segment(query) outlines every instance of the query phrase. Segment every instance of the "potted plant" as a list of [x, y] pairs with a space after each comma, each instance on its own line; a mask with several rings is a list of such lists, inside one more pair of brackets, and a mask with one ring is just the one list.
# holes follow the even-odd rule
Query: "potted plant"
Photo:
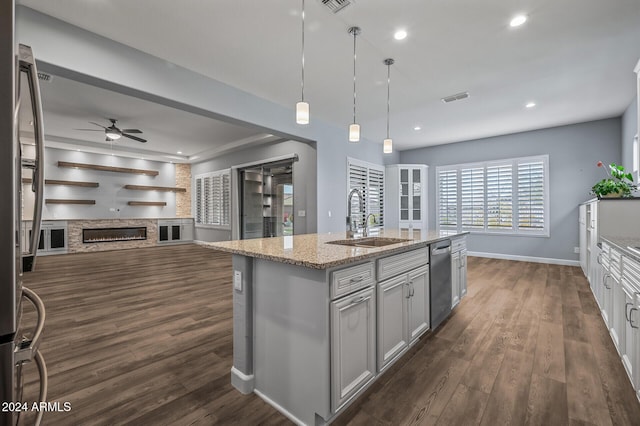
[[[631, 193], [637, 190], [637, 186], [633, 181], [633, 177], [631, 173], [626, 173], [623, 166], [610, 163], [608, 172], [605, 168], [608, 177], [595, 184], [592, 188], [592, 194], [596, 195], [599, 198], [604, 198], [623, 197], [627, 198], [632, 196]], [[603, 162], [598, 160], [597, 167], [604, 167]]]

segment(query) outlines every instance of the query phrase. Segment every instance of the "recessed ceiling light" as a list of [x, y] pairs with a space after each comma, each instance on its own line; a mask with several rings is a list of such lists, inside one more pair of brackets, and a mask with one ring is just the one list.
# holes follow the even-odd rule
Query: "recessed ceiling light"
[[516, 15], [515, 18], [514, 16], [510, 22], [510, 26], [512, 27], [516, 27], [520, 26], [526, 22], [527, 20], [527, 16], [522, 14], [520, 15]]
[[415, 125], [414, 130], [417, 131], [421, 130], [421, 127], [420, 126], [416, 126]]
[[534, 102], [529, 102], [524, 106], [527, 108], [532, 108], [536, 106], [536, 103]]
[[177, 154], [182, 154], [182, 151], [177, 151]]
[[394, 34], [394, 38], [397, 40], [402, 40], [406, 38], [407, 37], [407, 33], [406, 31], [401, 29], [402, 30], [397, 30]]

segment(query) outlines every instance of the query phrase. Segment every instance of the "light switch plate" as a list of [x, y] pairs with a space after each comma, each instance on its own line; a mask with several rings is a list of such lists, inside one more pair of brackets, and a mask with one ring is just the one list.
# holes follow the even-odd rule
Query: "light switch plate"
[[234, 273], [233, 277], [234, 289], [238, 291], [242, 291], [242, 273], [243, 272], [235, 270]]
[[306, 215], [306, 210], [298, 210], [298, 216], [301, 217], [305, 217]]

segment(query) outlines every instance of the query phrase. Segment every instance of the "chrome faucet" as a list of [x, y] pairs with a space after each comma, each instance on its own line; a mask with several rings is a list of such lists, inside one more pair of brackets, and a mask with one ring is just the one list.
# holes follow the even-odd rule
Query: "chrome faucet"
[[347, 238], [353, 238], [357, 232], [358, 228], [357, 223], [353, 219], [351, 213], [352, 213], [351, 208], [353, 195], [357, 194], [359, 202], [359, 211], [362, 211], [364, 206], [364, 198], [360, 191], [356, 188], [352, 189], [348, 196], [347, 206], [347, 210], [348, 214], [346, 218], [347, 231], [346, 234]]
[[372, 217], [374, 218], [374, 225], [376, 222], [375, 214], [371, 213], [369, 214], [368, 214], [365, 220], [365, 224], [363, 233], [363, 237], [367, 237], [369, 232], [369, 218]]

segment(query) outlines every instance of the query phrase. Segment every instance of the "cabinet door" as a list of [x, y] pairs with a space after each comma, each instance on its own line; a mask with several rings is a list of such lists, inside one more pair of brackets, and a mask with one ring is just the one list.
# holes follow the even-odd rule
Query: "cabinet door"
[[159, 241], [168, 241], [169, 239], [169, 227], [166, 225], [162, 225], [160, 226], [159, 227]]
[[378, 370], [381, 371], [400, 353], [408, 346], [408, 312], [409, 284], [406, 274], [402, 276], [390, 279], [379, 284], [377, 288], [377, 302], [378, 306], [377, 315], [377, 322], [378, 339], [377, 343], [378, 353]]
[[460, 252], [451, 252], [451, 272], [452, 296], [451, 301], [452, 299], [451, 307], [454, 308], [459, 303], [460, 299], [460, 261]]
[[421, 174], [421, 170], [418, 168], [410, 169], [411, 177], [411, 198], [410, 202], [411, 208], [411, 220], [418, 222], [422, 221], [422, 212], [421, 208], [422, 204], [422, 193], [423, 181]]
[[376, 324], [375, 313], [376, 309], [374, 288], [369, 288], [337, 300], [331, 303], [331, 367], [332, 411], [335, 412], [374, 377], [376, 373], [376, 346], [375, 348], [376, 338], [375, 334]]
[[181, 238], [181, 225], [172, 225], [171, 228], [171, 240], [173, 241], [180, 240]]
[[55, 228], [50, 230], [50, 249], [64, 249], [66, 246], [66, 228]]
[[400, 174], [400, 192], [399, 196], [400, 200], [400, 221], [408, 221], [410, 218], [410, 190], [409, 173], [409, 169], [405, 168], [402, 168], [399, 170]]
[[182, 234], [181, 236], [183, 241], [192, 241], [194, 237], [194, 232], [193, 221], [191, 220], [184, 220], [182, 226]]
[[584, 274], [588, 277], [586, 255], [587, 257], [587, 244], [586, 205], [582, 204], [579, 207], [579, 236], [580, 264]]
[[408, 312], [409, 322], [409, 334], [410, 344], [414, 341], [429, 329], [430, 313], [429, 309], [430, 305], [429, 300], [429, 270], [427, 265], [409, 272], [408, 276], [409, 288], [409, 308]]
[[612, 292], [613, 288], [612, 285], [613, 279], [608, 271], [604, 269], [602, 277], [602, 298], [603, 302], [602, 315], [606, 325], [609, 330], [611, 329], [613, 325], [611, 313], [612, 313], [612, 306], [613, 296]]
[[460, 300], [467, 295], [467, 251], [463, 249], [460, 253], [459, 285], [460, 289]]
[[609, 281], [612, 287], [611, 291], [612, 299], [611, 307], [612, 309], [611, 314], [612, 320], [610, 333], [615, 346], [620, 355], [624, 345], [625, 325], [626, 320], [625, 297], [621, 284], [614, 276]]
[[635, 376], [638, 374], [635, 367], [636, 350], [637, 342], [637, 326], [638, 316], [634, 309], [634, 294], [626, 288], [623, 288], [624, 302], [624, 306], [623, 304], [625, 321], [624, 328], [625, 337], [624, 342], [620, 349], [620, 354], [622, 358], [623, 364], [631, 381], [636, 390], [639, 384]]

